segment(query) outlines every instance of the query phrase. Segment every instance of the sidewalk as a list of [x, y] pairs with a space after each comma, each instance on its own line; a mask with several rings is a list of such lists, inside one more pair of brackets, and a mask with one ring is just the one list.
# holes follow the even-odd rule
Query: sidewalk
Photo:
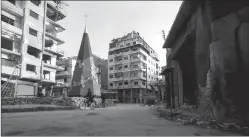
[[62, 110], [73, 110], [78, 108], [74, 106], [65, 106], [49, 105], [33, 104], [24, 104], [22, 105], [2, 105], [1, 111], [3, 112], [1, 113], [5, 113], [22, 112], [30, 112], [41, 111], [45, 111]]

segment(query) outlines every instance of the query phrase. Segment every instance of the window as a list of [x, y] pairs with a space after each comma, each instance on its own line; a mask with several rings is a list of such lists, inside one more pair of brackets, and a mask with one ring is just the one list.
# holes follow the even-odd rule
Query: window
[[113, 70], [113, 67], [110, 67], [110, 70]]
[[128, 52], [129, 50], [130, 49], [125, 49], [124, 52]]
[[15, 5], [15, 2], [17, 1], [13, 0], [6, 0], [9, 1], [11, 3]]
[[36, 70], [36, 66], [28, 64], [26, 66], [26, 70], [28, 71], [35, 72]]
[[128, 85], [128, 82], [124, 82], [124, 85]]
[[137, 48], [133, 48], [132, 51], [137, 51], [139, 49]]
[[68, 67], [66, 65], [64, 71], [67, 71]]
[[124, 57], [124, 60], [128, 60], [128, 57]]
[[149, 77], [150, 79], [150, 75], [148, 75]]
[[133, 65], [133, 68], [138, 68], [138, 65]]
[[64, 78], [64, 81], [65, 83], [69, 81], [68, 80], [67, 78]]
[[113, 75], [110, 75], [109, 78], [113, 78]]
[[122, 85], [122, 83], [119, 83], [119, 85]]
[[29, 34], [33, 35], [33, 36], [37, 37], [37, 31], [31, 28], [29, 28]]
[[145, 82], [143, 80], [142, 84], [145, 85]]
[[14, 26], [14, 20], [6, 16], [2, 15], [1, 16], [1, 20], [13, 26]]
[[128, 46], [131, 44], [129, 43], [125, 44]]
[[143, 77], [146, 77], [146, 73], [147, 72], [143, 71]]
[[113, 59], [110, 59], [110, 62], [113, 62]]
[[39, 6], [41, 2], [41, 0], [30, 0], [34, 5]]
[[136, 43], [137, 42], [133, 42], [134, 46]]
[[110, 86], [113, 86], [113, 83], [110, 83]]
[[31, 46], [28, 46], [27, 52], [28, 54], [37, 58], [41, 57], [40, 56], [40, 51], [37, 49]]
[[31, 10], [30, 11], [30, 16], [38, 20], [39, 16], [38, 14]]
[[138, 82], [134, 82], [134, 85], [138, 85]]
[[128, 68], [128, 65], [125, 65], [124, 68]]
[[2, 39], [1, 44], [1, 48], [6, 49], [12, 51], [13, 51], [13, 41], [4, 37], [1, 37], [1, 41]]

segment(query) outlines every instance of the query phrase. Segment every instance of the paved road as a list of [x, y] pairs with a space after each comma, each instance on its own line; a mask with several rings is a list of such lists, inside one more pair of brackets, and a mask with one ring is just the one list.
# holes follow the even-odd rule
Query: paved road
[[203, 129], [191, 126], [184, 126], [179, 123], [170, 121], [156, 117], [153, 113], [153, 108], [148, 107], [144, 107], [136, 105], [123, 104], [119, 104], [119, 105], [102, 109], [90, 110], [80, 111], [82, 110], [40, 112], [6, 113], [2, 113], [2, 135], [22, 135], [43, 136], [47, 135], [56, 136], [71, 136], [78, 135], [85, 136], [89, 135], [116, 136], [122, 136], [155, 135], [165, 135], [169, 136], [173, 135], [182, 136], [180, 135], [192, 136], [197, 134], [200, 135], [232, 135], [214, 130]]

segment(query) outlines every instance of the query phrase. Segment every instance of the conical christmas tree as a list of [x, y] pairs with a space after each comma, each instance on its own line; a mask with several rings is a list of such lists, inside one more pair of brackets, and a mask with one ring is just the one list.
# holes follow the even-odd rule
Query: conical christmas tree
[[95, 67], [90, 44], [89, 37], [86, 31], [86, 26], [85, 29], [82, 40], [76, 63], [75, 68], [73, 75], [71, 86], [71, 91], [69, 92], [69, 96], [72, 97], [81, 97], [86, 95], [89, 88], [92, 92], [92, 93], [98, 96], [100, 95], [100, 87], [96, 73], [96, 67]]

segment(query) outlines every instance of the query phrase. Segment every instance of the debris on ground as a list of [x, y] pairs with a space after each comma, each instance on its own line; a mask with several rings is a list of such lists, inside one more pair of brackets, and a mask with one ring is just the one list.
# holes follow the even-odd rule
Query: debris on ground
[[164, 118], [168, 120], [181, 122], [184, 125], [195, 125], [206, 128], [219, 129], [219, 130], [235, 132], [242, 133], [243, 135], [247, 135], [249, 134], [249, 130], [248, 127], [244, 127], [235, 123], [225, 123], [217, 125], [216, 121], [214, 119], [212, 120], [206, 121], [208, 120], [203, 120], [200, 115], [197, 114], [192, 111], [187, 111], [179, 109], [168, 109], [164, 107], [166, 106], [157, 106], [156, 108], [158, 117]]

